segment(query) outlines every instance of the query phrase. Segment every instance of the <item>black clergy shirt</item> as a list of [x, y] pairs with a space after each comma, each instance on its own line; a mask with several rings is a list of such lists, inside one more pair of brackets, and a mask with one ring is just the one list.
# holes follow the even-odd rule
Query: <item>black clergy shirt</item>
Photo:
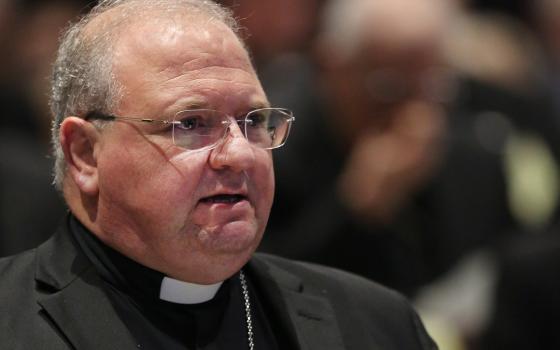
[[[80, 247], [92, 263], [104, 282], [105, 289], [117, 313], [136, 340], [138, 349], [193, 350], [249, 349], [245, 309], [239, 274], [234, 275], [223, 283], [213, 299], [199, 304], [180, 304], [161, 300], [159, 296], [163, 274], [139, 264], [105, 245], [82, 225], [76, 218], [72, 217], [70, 221], [70, 231]], [[247, 279], [250, 297], [255, 347], [256, 350], [265, 349], [275, 350], [279, 349], [273, 326], [251, 281]]]

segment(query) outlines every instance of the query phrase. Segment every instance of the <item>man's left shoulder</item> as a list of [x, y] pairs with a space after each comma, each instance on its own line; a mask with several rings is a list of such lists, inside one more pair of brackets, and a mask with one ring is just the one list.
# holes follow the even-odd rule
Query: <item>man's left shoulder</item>
[[353, 273], [330, 267], [313, 263], [288, 259], [273, 255], [258, 253], [255, 258], [263, 261], [270, 266], [274, 266], [292, 274], [301, 279], [307, 289], [315, 290], [324, 293], [325, 289], [334, 291], [339, 290], [351, 294], [353, 298], [368, 300], [377, 299], [397, 301], [407, 300], [397, 292], [373, 281]]
[[357, 338], [371, 337], [375, 339], [376, 344], [387, 349], [399, 348], [416, 349], [437, 349], [412, 306], [404, 296], [393, 290], [358, 275], [334, 268], [306, 262], [296, 261], [268, 254], [256, 254], [253, 259], [263, 263], [269, 267], [268, 271], [272, 278], [281, 283], [288, 278], [292, 278], [291, 286], [299, 285], [300, 293], [327, 299], [331, 305], [341, 328], [344, 334], [352, 334]]

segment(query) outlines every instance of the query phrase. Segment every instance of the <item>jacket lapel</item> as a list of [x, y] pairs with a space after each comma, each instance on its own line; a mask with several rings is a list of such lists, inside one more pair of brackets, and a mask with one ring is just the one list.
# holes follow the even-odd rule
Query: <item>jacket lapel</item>
[[271, 306], [273, 310], [290, 333], [294, 334], [294, 340], [301, 350], [339, 350], [344, 349], [341, 335], [333, 309], [327, 297], [306, 289], [305, 284], [296, 276], [287, 271], [268, 263], [257, 255], [252, 260], [250, 266], [257, 279], [256, 283], [263, 289], [265, 295], [271, 299]]
[[55, 292], [39, 297], [38, 302], [51, 320], [74, 348], [81, 349], [128, 349], [135, 348], [136, 344], [126, 326], [117, 315], [107, 295], [103, 290], [101, 280], [88, 260], [78, 249], [73, 242], [64, 224], [52, 239], [37, 249], [37, 259], [36, 280], [40, 283], [48, 286]]

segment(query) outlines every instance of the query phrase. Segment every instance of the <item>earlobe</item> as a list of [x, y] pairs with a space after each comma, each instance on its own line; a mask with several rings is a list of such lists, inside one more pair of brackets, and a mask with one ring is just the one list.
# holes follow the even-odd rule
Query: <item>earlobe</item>
[[98, 194], [98, 175], [96, 149], [98, 146], [98, 132], [94, 126], [88, 122], [80, 118], [74, 117], [67, 117], [60, 126], [60, 142], [64, 153], [67, 166], [67, 175], [76, 185], [82, 193], [93, 196]]

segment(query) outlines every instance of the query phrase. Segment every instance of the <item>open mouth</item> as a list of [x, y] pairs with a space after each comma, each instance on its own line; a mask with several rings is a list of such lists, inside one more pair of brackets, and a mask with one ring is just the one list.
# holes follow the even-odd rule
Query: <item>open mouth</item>
[[221, 195], [216, 195], [208, 197], [201, 199], [201, 202], [206, 203], [215, 203], [234, 204], [243, 200], [246, 200], [247, 198], [246, 196], [235, 194], [219, 194]]

